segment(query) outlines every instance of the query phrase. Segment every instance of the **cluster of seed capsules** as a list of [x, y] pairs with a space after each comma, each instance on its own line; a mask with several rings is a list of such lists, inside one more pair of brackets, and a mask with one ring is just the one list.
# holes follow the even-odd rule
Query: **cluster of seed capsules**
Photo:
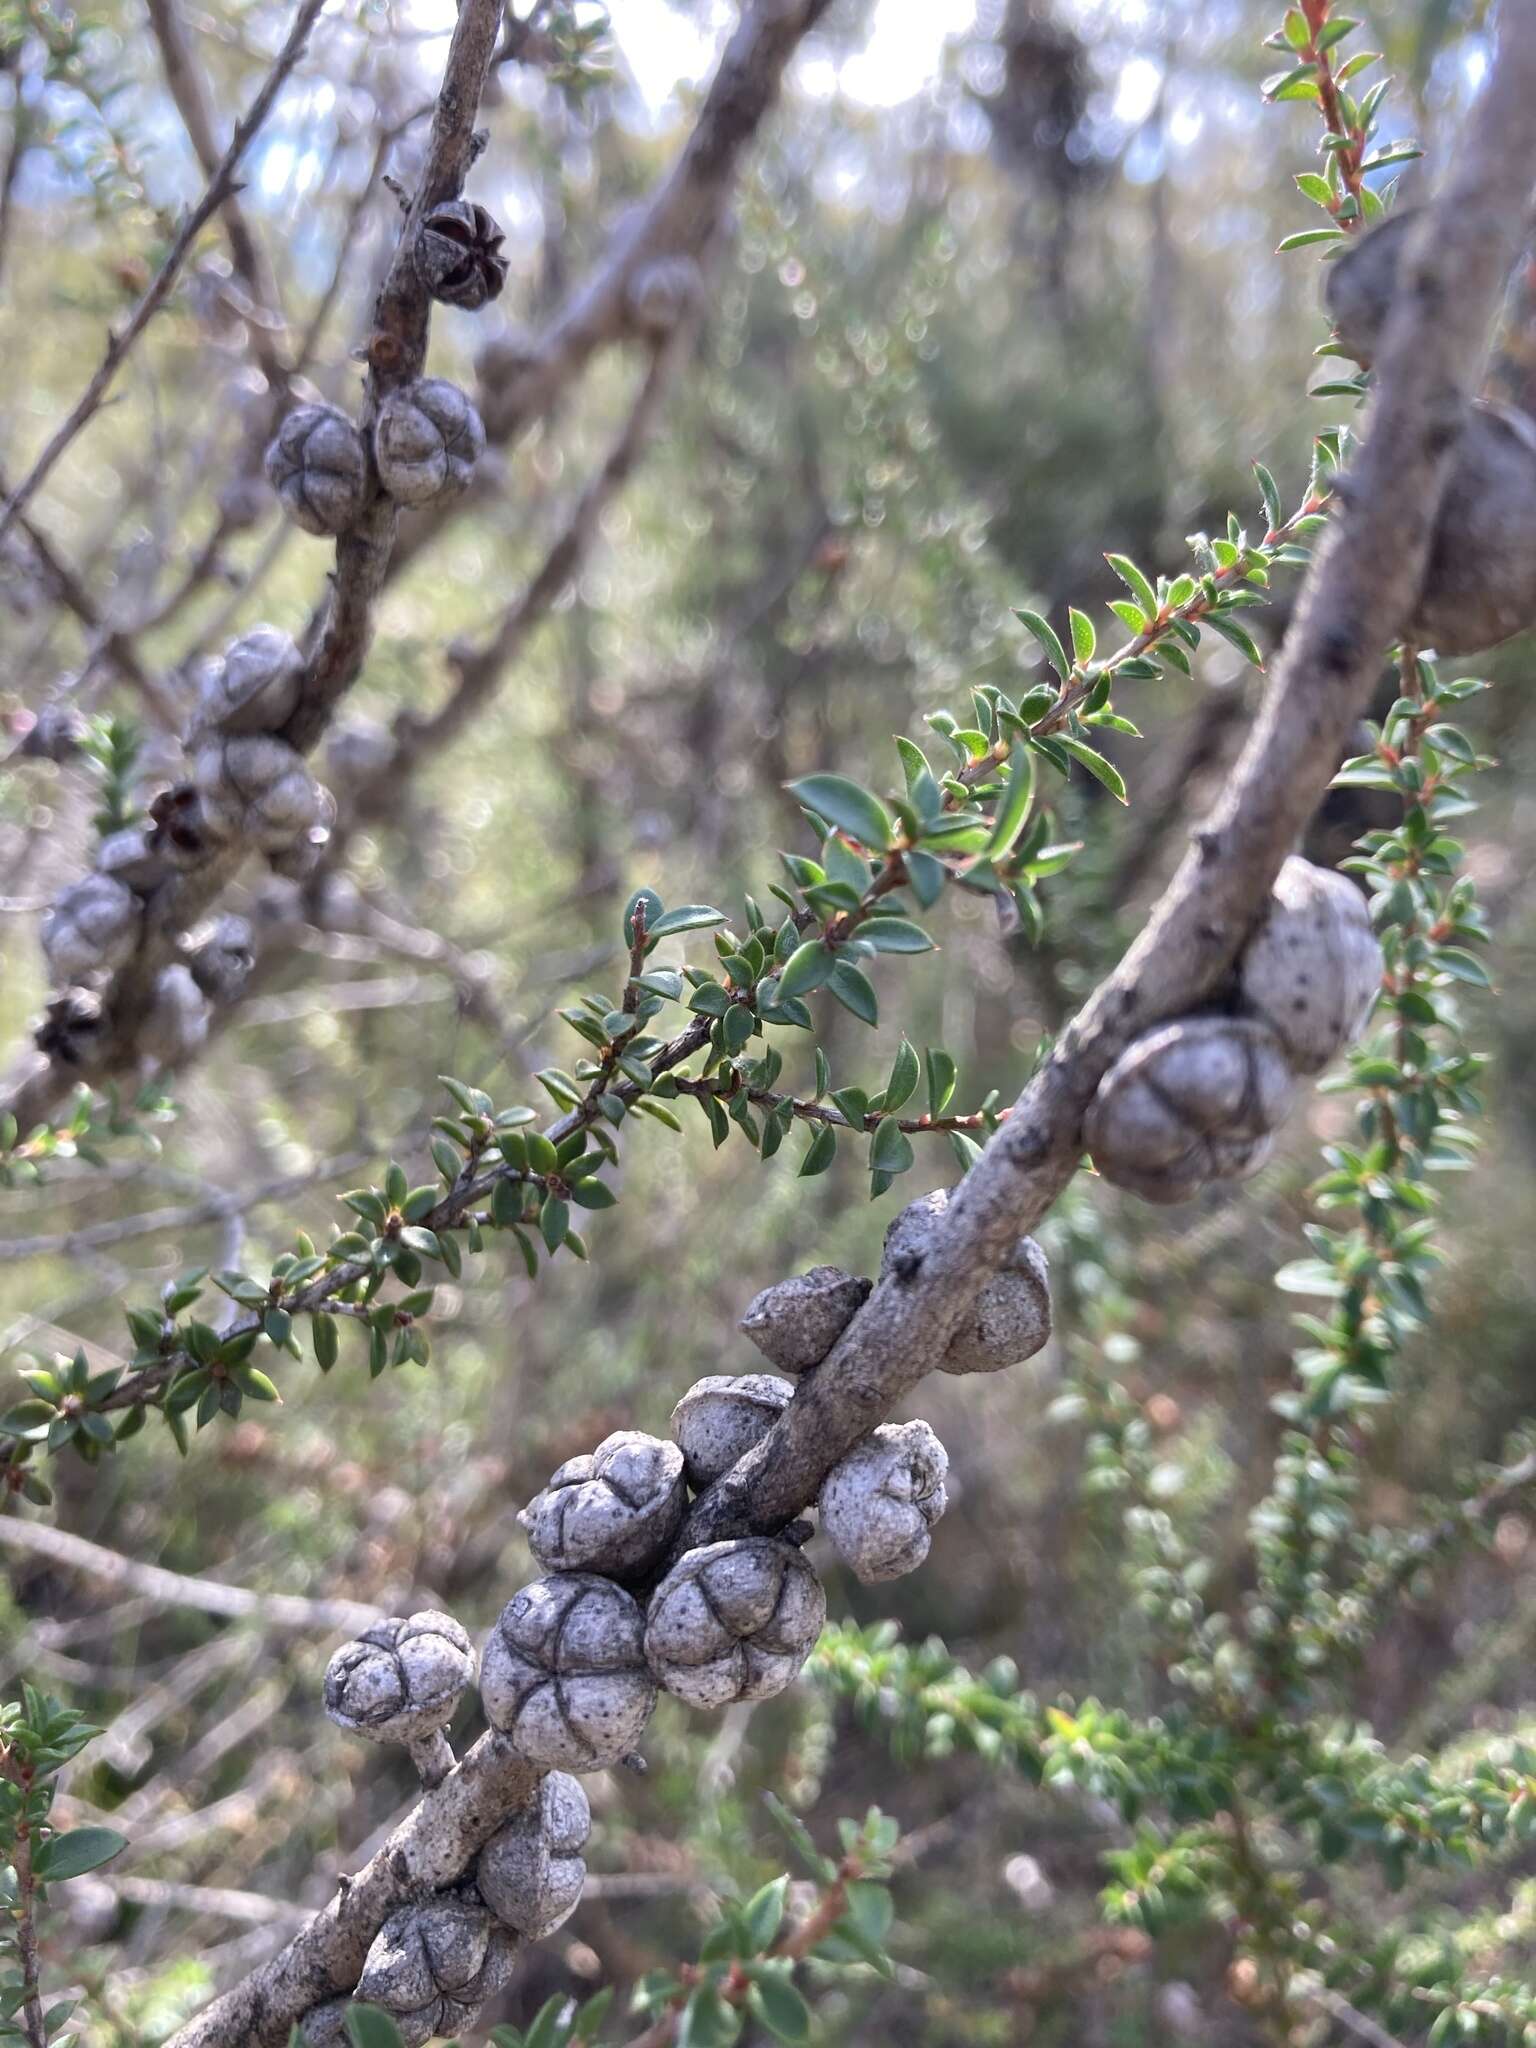
[[[306, 675], [306, 659], [288, 633], [264, 623], [241, 635], [197, 672], [197, 707], [188, 740], [190, 779], [158, 795], [143, 822], [103, 839], [92, 872], [61, 892], [43, 922], [41, 941], [55, 992], [36, 1040], [41, 1049], [69, 1064], [87, 1065], [103, 1020], [100, 989], [139, 949], [147, 903], [170, 878], [227, 846], [257, 851], [279, 875], [300, 881], [313, 871], [328, 835], [331, 800], [283, 732], [299, 707]], [[419, 509], [451, 498], [466, 489], [485, 445], [484, 427], [472, 402], [458, 387], [440, 378], [414, 378], [382, 398], [368, 436], [336, 405], [300, 404], [286, 414], [265, 456], [265, 472], [286, 513], [308, 534], [340, 538], [357, 526], [380, 491], [399, 506]], [[211, 1003], [235, 994], [251, 964], [251, 932], [241, 919], [224, 916], [156, 977], [138, 1043], [150, 1061], [171, 1066], [194, 1054], [207, 1036]], [[456, 199], [429, 211], [412, 251], [417, 273], [432, 296], [473, 311], [497, 295], [506, 276], [500, 231], [482, 206]]]
[[1292, 856], [1281, 869], [1264, 916], [1237, 961], [1223, 1007], [1161, 1024], [1136, 1039], [1104, 1076], [1085, 1119], [1084, 1142], [1101, 1177], [1154, 1203], [1179, 1203], [1214, 1181], [1246, 1178], [1262, 1166], [1294, 1097], [1297, 1078], [1319, 1074], [1361, 1031], [1381, 983], [1384, 962], [1364, 897], [1346, 877]]
[[[827, 1609], [822, 1586], [803, 1549], [812, 1526], [678, 1549], [691, 1494], [710, 1488], [767, 1434], [794, 1394], [794, 1379], [820, 1366], [871, 1290], [869, 1280], [822, 1266], [768, 1289], [751, 1304], [741, 1326], [777, 1372], [706, 1376], [675, 1405], [671, 1441], [625, 1430], [559, 1467], [519, 1517], [543, 1573], [504, 1607], [479, 1658], [478, 1688], [487, 1719], [513, 1749], [544, 1773], [531, 1799], [493, 1836], [455, 1886], [395, 1911], [373, 1942], [352, 1996], [390, 2011], [410, 2046], [462, 2029], [508, 1980], [520, 1943], [550, 1935], [574, 1909], [582, 1889], [590, 1810], [578, 1776], [631, 1758], [661, 1691], [703, 1710], [768, 1699], [791, 1686], [820, 1635]], [[336, 1652], [325, 1677], [326, 1710], [339, 1724], [374, 1740], [406, 1743], [429, 1780], [447, 1763], [433, 1748], [477, 1670], [469, 1637], [451, 1616], [430, 1612], [381, 1623]], [[925, 1421], [879, 1425], [831, 1470], [816, 1502], [821, 1533], [862, 1582], [879, 1584], [917, 1568], [946, 1505], [946, 1452]], [[1038, 1352], [1052, 1327], [1045, 1257], [1033, 1240], [1021, 1238], [1002, 1270], [987, 1283], [941, 1364], [949, 1373], [993, 1372]], [[921, 1257], [948, 1204], [942, 1190], [905, 1208], [888, 1231], [882, 1271], [904, 1270]], [[343, 2048], [347, 1999], [315, 2007], [301, 2027], [308, 2048]]]

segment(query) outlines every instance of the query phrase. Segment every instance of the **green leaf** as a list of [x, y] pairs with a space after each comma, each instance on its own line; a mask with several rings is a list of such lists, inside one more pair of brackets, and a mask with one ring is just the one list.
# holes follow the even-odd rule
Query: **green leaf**
[[882, 1105], [885, 1112], [894, 1112], [908, 1101], [917, 1087], [920, 1075], [920, 1068], [916, 1051], [904, 1037], [894, 1060], [891, 1075], [885, 1090]]
[[928, 909], [935, 903], [942, 892], [947, 875], [944, 865], [931, 854], [918, 850], [909, 850], [902, 856], [908, 882], [921, 908]]
[[786, 1972], [779, 1970], [753, 1970], [749, 2006], [754, 2016], [776, 2039], [798, 2048], [810, 2040], [811, 2015], [808, 2006]]
[[1284, 238], [1277, 246], [1276, 253], [1284, 253], [1307, 246], [1323, 243], [1341, 241], [1345, 232], [1337, 227], [1311, 229], [1294, 233]]
[[789, 1878], [784, 1874], [764, 1885], [750, 1899], [743, 1910], [753, 1953], [764, 1954], [773, 1944], [782, 1922]]
[[740, 1052], [750, 1040], [757, 1025], [757, 1019], [753, 1010], [746, 1004], [736, 1003], [729, 1008], [720, 1023], [721, 1037], [727, 1051], [732, 1054]]
[[114, 1829], [89, 1825], [49, 1838], [38, 1851], [34, 1859], [34, 1869], [37, 1876], [47, 1882], [58, 1882], [77, 1877], [97, 1868], [114, 1858], [127, 1846], [127, 1838]]
[[799, 1169], [798, 1177], [815, 1177], [828, 1169], [834, 1161], [836, 1150], [836, 1130], [831, 1124], [822, 1124], [816, 1130]]
[[1255, 667], [1262, 671], [1264, 667], [1262, 654], [1250, 635], [1223, 613], [1211, 612], [1205, 615], [1201, 622], [1230, 643]]
[[1156, 616], [1159, 606], [1154, 586], [1142, 570], [1129, 557], [1111, 553], [1104, 556], [1109, 566], [1131, 592], [1137, 604], [1148, 620]]
[[934, 942], [919, 926], [907, 919], [894, 916], [871, 917], [858, 929], [858, 937], [879, 953], [915, 954], [934, 949]]
[[564, 1241], [569, 1227], [569, 1210], [565, 1201], [552, 1195], [546, 1197], [541, 1206], [539, 1218], [540, 1233], [549, 1252], [554, 1253]]
[[1016, 742], [1011, 748], [1009, 784], [994, 816], [993, 829], [985, 850], [987, 857], [996, 860], [1011, 850], [1024, 826], [1033, 803], [1036, 785], [1036, 755], [1030, 746]]
[[929, 1113], [936, 1118], [943, 1114], [953, 1097], [957, 1076], [957, 1064], [948, 1051], [942, 1048], [928, 1048], [925, 1057]]
[[732, 2048], [739, 2036], [742, 2023], [741, 2012], [725, 2001], [713, 1984], [706, 1983], [698, 1987], [690, 1997], [680, 2018], [675, 2048]]
[[686, 931], [708, 928], [726, 923], [725, 914], [709, 906], [699, 905], [684, 905], [664, 912], [654, 924], [647, 924], [648, 937], [657, 939]]
[[873, 1027], [878, 1023], [878, 1006], [875, 991], [865, 975], [848, 961], [839, 959], [828, 982], [829, 990], [843, 1006], [861, 1021]]
[[316, 1311], [311, 1318], [311, 1332], [316, 1361], [322, 1372], [328, 1372], [336, 1363], [339, 1353], [339, 1338], [336, 1320], [333, 1316]]
[[642, 887], [634, 892], [627, 904], [623, 916], [623, 934], [626, 946], [633, 947], [636, 939], [636, 913], [643, 905], [645, 926], [648, 933], [654, 922], [664, 914], [664, 907], [660, 898], [649, 888]]
[[870, 1164], [872, 1171], [895, 1175], [910, 1169], [915, 1157], [911, 1141], [893, 1116], [886, 1116], [878, 1122], [872, 1135], [870, 1150]]
[[1047, 659], [1064, 683], [1071, 668], [1059, 637], [1044, 617], [1032, 611], [1015, 608], [1014, 614], [1039, 643]]
[[1065, 734], [1054, 735], [1057, 744], [1078, 761], [1121, 803], [1128, 802], [1125, 784], [1118, 771], [1108, 759], [1084, 742]]
[[1283, 523], [1283, 509], [1279, 489], [1272, 474], [1264, 464], [1255, 461], [1253, 468], [1260, 490], [1267, 521], [1271, 531], [1278, 529]]
[[893, 1900], [885, 1885], [865, 1880], [853, 1880], [847, 1885], [848, 1917], [871, 1944], [882, 1947], [888, 1938], [893, 1916]]
[[403, 2037], [393, 2018], [384, 2010], [368, 2004], [353, 2003], [349, 2008], [343, 2021], [353, 2048], [404, 2048]]
[[1069, 607], [1069, 620], [1074, 652], [1077, 664], [1085, 668], [1092, 659], [1096, 648], [1096, 634], [1094, 626], [1086, 614], [1075, 608]]
[[810, 992], [826, 983], [830, 978], [837, 963], [835, 956], [818, 938], [801, 943], [790, 956], [778, 978], [776, 1000], [780, 1002]]
[[893, 835], [892, 820], [879, 800], [850, 779], [833, 774], [821, 773], [802, 778], [787, 786], [800, 803], [859, 843], [875, 850], [885, 851]]

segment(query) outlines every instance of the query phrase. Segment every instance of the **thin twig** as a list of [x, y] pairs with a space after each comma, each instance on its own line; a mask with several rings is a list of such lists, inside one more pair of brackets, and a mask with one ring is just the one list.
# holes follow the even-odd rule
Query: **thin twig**
[[121, 332], [110, 337], [103, 359], [80, 399], [0, 510], [0, 539], [4, 536], [73, 440], [98, 410], [124, 360], [171, 291], [185, 261], [207, 221], [236, 190], [234, 174], [249, 145], [262, 126], [286, 80], [304, 52], [311, 31], [327, 0], [302, 0], [294, 25], [266, 80], [244, 119], [236, 128], [231, 143], [202, 196], [185, 221], [156, 276], [139, 301]]
[[375, 1152], [356, 1150], [324, 1160], [302, 1173], [290, 1174], [243, 1192], [218, 1192], [199, 1202], [161, 1208], [105, 1221], [69, 1232], [0, 1241], [0, 1266], [43, 1256], [69, 1256], [160, 1232], [195, 1228], [289, 1198], [321, 1180], [350, 1173], [377, 1156]]
[[194, 1610], [231, 1619], [252, 1620], [265, 1628], [354, 1632], [383, 1618], [383, 1609], [349, 1600], [317, 1600], [281, 1593], [263, 1593], [205, 1578], [189, 1576], [139, 1562], [66, 1531], [8, 1516], [0, 1518], [0, 1548], [20, 1555], [37, 1557], [165, 1606]]

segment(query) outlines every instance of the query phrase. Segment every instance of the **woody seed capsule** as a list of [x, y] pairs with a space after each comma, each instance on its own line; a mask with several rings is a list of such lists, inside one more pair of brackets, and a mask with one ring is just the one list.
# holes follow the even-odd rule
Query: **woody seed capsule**
[[792, 1375], [806, 1372], [822, 1362], [871, 1291], [871, 1283], [827, 1264], [774, 1284], [756, 1295], [738, 1325], [773, 1366]]
[[594, 1452], [567, 1460], [518, 1517], [540, 1563], [553, 1572], [592, 1571], [617, 1579], [642, 1577], [661, 1559], [680, 1526], [686, 1504], [682, 1452], [675, 1446], [637, 1431], [619, 1431], [604, 1439]]
[[[1035, 1354], [1047, 1343], [1052, 1328], [1047, 1262], [1036, 1240], [1024, 1236], [1016, 1241], [1004, 1264], [982, 1287], [968, 1316], [952, 1338], [938, 1369], [955, 1375], [1002, 1370]], [[940, 1188], [906, 1206], [893, 1221], [886, 1234], [881, 1275], [907, 1271], [925, 1255], [948, 1209], [950, 1191]]]
[[771, 1697], [788, 1688], [809, 1656], [825, 1621], [826, 1600], [816, 1575], [801, 1553], [791, 1545], [770, 1538], [754, 1537], [711, 1544], [687, 1551], [654, 1591], [646, 1614], [645, 1653], [655, 1678], [670, 1692], [694, 1707], [713, 1708]]
[[700, 1379], [683, 1395], [672, 1412], [672, 1429], [684, 1461], [688, 1483], [698, 1492], [711, 1484], [733, 1466], [768, 1433], [792, 1397], [792, 1383], [768, 1374], [712, 1375]]
[[1293, 856], [1281, 867], [1264, 918], [1241, 956], [1239, 967], [1242, 1004], [1245, 1012], [1268, 1026], [1280, 1040], [1294, 1069], [1303, 1074], [1319, 1073], [1360, 1033], [1380, 986], [1384, 963], [1363, 895], [1346, 877]]
[[1136, 1040], [1104, 1076], [1085, 1119], [1084, 1138], [1098, 1172], [1107, 1180], [1160, 1205], [1185, 1200], [1214, 1180], [1247, 1177], [1258, 1170], [1270, 1153], [1273, 1134], [1290, 1107], [1295, 1087], [1281, 1043], [1265, 1025], [1246, 1019], [1207, 1014], [1160, 1025]]
[[928, 1424], [919, 1420], [901, 1424], [881, 1424], [834, 1467], [822, 1486], [818, 1500], [822, 1530], [858, 1578], [867, 1585], [892, 1580], [914, 1570], [929, 1554], [931, 1529], [948, 1506], [944, 1481], [949, 1466], [944, 1448]]

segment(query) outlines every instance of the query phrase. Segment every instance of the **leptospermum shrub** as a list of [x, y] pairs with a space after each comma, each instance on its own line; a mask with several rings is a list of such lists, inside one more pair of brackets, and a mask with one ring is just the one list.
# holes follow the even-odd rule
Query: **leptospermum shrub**
[[[1276, 1278], [1304, 1306], [1270, 1489], [1251, 1515], [1244, 1590], [1210, 1598], [1204, 1501], [1169, 1501], [1140, 1412], [1113, 1371], [1129, 1339], [1084, 1310], [1052, 1424], [1085, 1435], [1087, 1484], [1122, 1525], [1121, 1569], [1168, 1686], [1155, 1717], [1094, 1700], [1039, 1700], [1006, 1661], [972, 1673], [943, 1644], [827, 1620], [807, 1519], [711, 1537], [711, 1505], [836, 1350], [871, 1281], [822, 1265], [743, 1304], [741, 1366], [687, 1392], [666, 1438], [625, 1427], [560, 1465], [521, 1517], [541, 1575], [511, 1593], [479, 1657], [452, 1615], [389, 1617], [335, 1652], [325, 1709], [357, 1735], [406, 1746], [424, 1783], [418, 1839], [428, 1839], [463, 1773], [496, 1771], [500, 1806], [455, 1865], [384, 1913], [356, 1973], [293, 2015], [297, 2042], [395, 2048], [467, 2030], [580, 1899], [589, 1815], [581, 1774], [635, 1763], [659, 1692], [717, 1711], [807, 1684], [848, 1707], [907, 1770], [958, 1753], [1116, 1808], [1126, 1833], [1106, 1859], [1105, 1912], [1156, 1940], [1208, 1918], [1230, 1942], [1235, 1990], [1267, 2039], [1316, 2040], [1334, 2022], [1368, 2040], [1530, 2040], [1536, 1991], [1476, 1975], [1452, 1937], [1361, 1906], [1365, 1867], [1396, 1892], [1421, 1868], [1512, 1855], [1536, 1833], [1536, 1758], [1514, 1743], [1401, 1760], [1335, 1711], [1351, 1669], [1398, 1595], [1468, 1539], [1536, 1468], [1525, 1451], [1406, 1534], [1371, 1530], [1363, 1494], [1375, 1418], [1392, 1402], [1398, 1359], [1433, 1314], [1438, 1174], [1475, 1164], [1478, 1059], [1464, 1038], [1464, 998], [1487, 986], [1481, 917], [1457, 836], [1486, 760], [1460, 720], [1482, 687], [1426, 651], [1476, 652], [1536, 618], [1530, 550], [1510, 545], [1536, 492], [1536, 424], [1476, 408], [1458, 444], [1441, 530], [1396, 669], [1397, 697], [1337, 778], [1391, 806], [1337, 875], [1291, 859], [1219, 998], [1138, 1038], [1102, 1078], [1084, 1132], [1099, 1177], [1157, 1205], [1256, 1173], [1302, 1091], [1347, 1095], [1354, 1125], [1328, 1146], [1304, 1245]], [[640, 886], [623, 911], [624, 978], [565, 1007], [571, 1059], [537, 1074], [538, 1107], [450, 1077], [429, 1153], [343, 1195], [345, 1225], [323, 1246], [300, 1234], [269, 1272], [192, 1273], [127, 1309], [128, 1357], [100, 1371], [84, 1355], [35, 1366], [0, 1427], [11, 1494], [46, 1509], [49, 1460], [130, 1455], [133, 1436], [160, 1427], [186, 1456], [251, 1404], [301, 1396], [299, 1369], [429, 1365], [435, 1288], [475, 1258], [513, 1255], [535, 1280], [555, 1260], [600, 1256], [627, 1144], [711, 1141], [816, 1176], [853, 1147], [881, 1198], [937, 1143], [963, 1176], [1009, 1113], [996, 1098], [969, 1099], [947, 1048], [906, 1041], [882, 1073], [835, 1070], [826, 1025], [838, 1010], [871, 1027], [932, 944], [933, 913], [952, 887], [991, 896], [1006, 930], [1045, 931], [1055, 882], [1080, 850], [1057, 823], [1058, 792], [1084, 775], [1129, 802], [1121, 767], [1141, 686], [1189, 674], [1208, 635], [1261, 662], [1243, 616], [1308, 559], [1351, 444], [1343, 425], [1318, 434], [1291, 496], [1259, 465], [1257, 516], [1193, 538], [1185, 572], [1155, 579], [1118, 552], [1113, 622], [1017, 614], [1043, 675], [1016, 695], [990, 684], [897, 745], [890, 776], [833, 766], [794, 782], [805, 834], [741, 905], [671, 904]], [[42, 940], [56, 985], [40, 1044], [88, 1064], [101, 986], [135, 956], [151, 885], [204, 848], [249, 850], [300, 876], [325, 842], [328, 804], [293, 737], [302, 661], [270, 627], [241, 637], [204, 676], [184, 799], [139, 810], [132, 731], [114, 720], [91, 735], [104, 789], [94, 866], [49, 911]], [[845, 1823], [836, 1857], [778, 1808], [806, 1885], [782, 1876], [723, 1907], [695, 1957], [643, 1980], [630, 2003], [551, 2001], [527, 2030], [493, 2028], [498, 2048], [618, 2039], [718, 2048], [753, 2026], [789, 2043], [812, 2038], [817, 1998], [844, 1973], [890, 1972], [896, 1826], [879, 1812]], [[1321, 112], [1322, 167], [1295, 180], [1324, 218], [1282, 246], [1323, 253], [1338, 354], [1360, 366], [1322, 391], [1345, 405], [1363, 396], [1405, 245], [1387, 174], [1414, 151], [1375, 139], [1385, 88], [1328, 0], [1287, 10], [1266, 97]], [[305, 533], [332, 537], [466, 488], [486, 437], [473, 405], [443, 379], [411, 378], [356, 423], [332, 406], [300, 405], [277, 426], [266, 473]], [[0, 1985], [0, 2034], [41, 2048], [71, 2020], [39, 1987], [37, 1929], [50, 1890], [122, 1846], [106, 1829], [52, 1830], [49, 1780], [91, 1732], [32, 1688], [0, 1724], [11, 1969]], [[946, 1501], [947, 1454], [926, 1422], [876, 1425], [803, 1504], [859, 1579], [876, 1586], [922, 1565]], [[1072, 1292], [1074, 1236], [1089, 1226], [1081, 1182], [1037, 1242], [1019, 1238], [932, 1369], [959, 1375], [1005, 1371], [1040, 1349]], [[502, 289], [501, 233], [482, 205], [452, 195], [418, 221], [410, 261], [430, 297], [472, 312]], [[240, 939], [224, 930], [154, 984], [164, 1065], [195, 1055]], [[0, 1168], [14, 1183], [123, 1126], [128, 1112], [88, 1090], [61, 1120], [0, 1131]], [[949, 1206], [944, 1192], [903, 1207], [888, 1232], [882, 1275], [917, 1272]], [[472, 1681], [493, 1732], [457, 1761], [443, 1730]], [[1098, 1258], [1134, 1303], [1135, 1261], [1095, 1224]], [[687, 319], [700, 282], [690, 270], [666, 326]]]

